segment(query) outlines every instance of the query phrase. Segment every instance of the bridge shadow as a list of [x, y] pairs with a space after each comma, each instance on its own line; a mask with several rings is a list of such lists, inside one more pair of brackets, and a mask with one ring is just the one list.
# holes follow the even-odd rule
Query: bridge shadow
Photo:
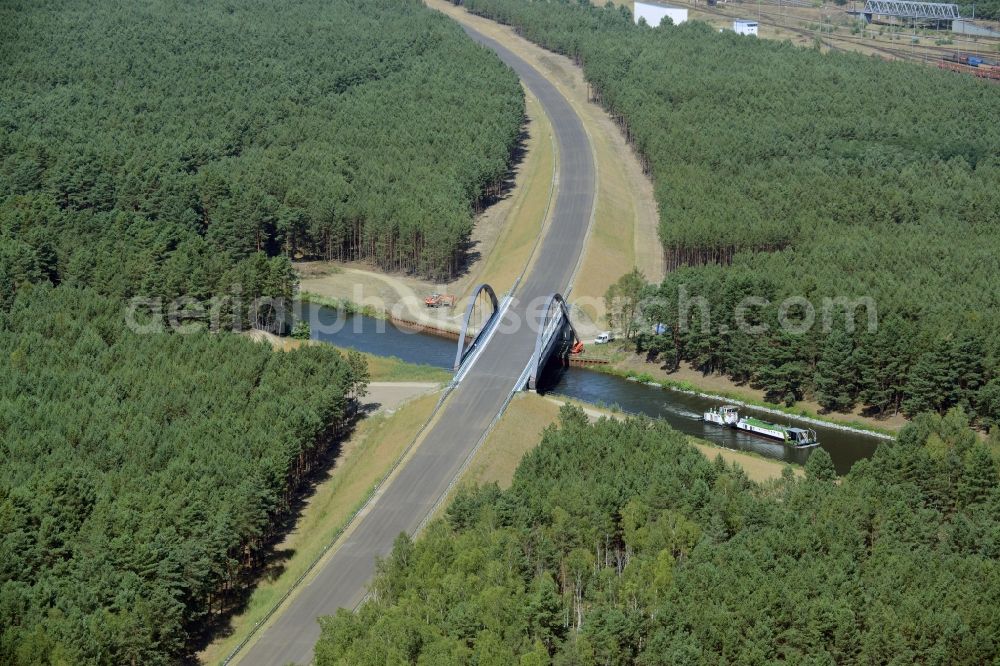
[[536, 392], [543, 395], [548, 392], [554, 389], [562, 380], [569, 367], [568, 365], [564, 365], [556, 356], [552, 356], [541, 370], [536, 379]]

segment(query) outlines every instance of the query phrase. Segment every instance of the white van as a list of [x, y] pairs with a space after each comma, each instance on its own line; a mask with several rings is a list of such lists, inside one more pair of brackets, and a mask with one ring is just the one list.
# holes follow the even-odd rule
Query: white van
[[611, 341], [615, 339], [613, 335], [610, 331], [606, 331], [597, 335], [594, 341], [594, 344], [606, 344]]

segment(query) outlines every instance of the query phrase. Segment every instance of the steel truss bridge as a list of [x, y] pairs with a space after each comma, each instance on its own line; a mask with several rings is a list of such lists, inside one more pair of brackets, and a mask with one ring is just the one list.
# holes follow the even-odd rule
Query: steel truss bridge
[[955, 20], [960, 18], [958, 4], [914, 2], [902, 0], [867, 0], [862, 13], [870, 19], [872, 15], [878, 15], [905, 18], [940, 20]]

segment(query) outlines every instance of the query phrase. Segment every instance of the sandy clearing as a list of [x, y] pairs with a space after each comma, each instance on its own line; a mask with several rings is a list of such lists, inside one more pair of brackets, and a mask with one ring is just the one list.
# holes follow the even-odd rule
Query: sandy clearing
[[362, 306], [369, 306], [380, 312], [419, 323], [448, 330], [459, 330], [463, 309], [458, 305], [453, 308], [426, 308], [424, 298], [432, 293], [448, 291], [446, 287], [407, 276], [385, 274], [365, 268], [341, 265], [336, 272], [320, 277], [301, 277], [300, 290], [304, 295], [313, 294], [330, 299], [347, 300]]
[[440, 384], [432, 382], [371, 382], [368, 387], [368, 394], [365, 398], [365, 407], [374, 412], [391, 414], [395, 412], [398, 407], [416, 397], [440, 389]]

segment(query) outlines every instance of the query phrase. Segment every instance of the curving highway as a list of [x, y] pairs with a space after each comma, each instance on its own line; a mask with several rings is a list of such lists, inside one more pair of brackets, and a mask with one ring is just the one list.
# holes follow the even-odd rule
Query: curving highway
[[282, 666], [289, 663], [308, 664], [320, 632], [317, 617], [335, 613], [338, 608], [354, 608], [364, 597], [378, 557], [387, 556], [401, 531], [413, 535], [444, 493], [498, 413], [533, 353], [536, 327], [523, 325], [531, 316], [528, 305], [567, 289], [582, 252], [595, 201], [595, 170], [592, 147], [580, 119], [562, 94], [538, 71], [497, 42], [467, 27], [468, 36], [496, 52], [517, 74], [539, 100], [552, 124], [559, 151], [557, 189], [549, 224], [531, 271], [526, 275], [506, 316], [458, 387], [452, 393], [411, 458], [381, 490], [369, 509], [357, 518], [345, 541], [276, 615], [269, 626], [236, 659], [237, 663], [255, 666]]

